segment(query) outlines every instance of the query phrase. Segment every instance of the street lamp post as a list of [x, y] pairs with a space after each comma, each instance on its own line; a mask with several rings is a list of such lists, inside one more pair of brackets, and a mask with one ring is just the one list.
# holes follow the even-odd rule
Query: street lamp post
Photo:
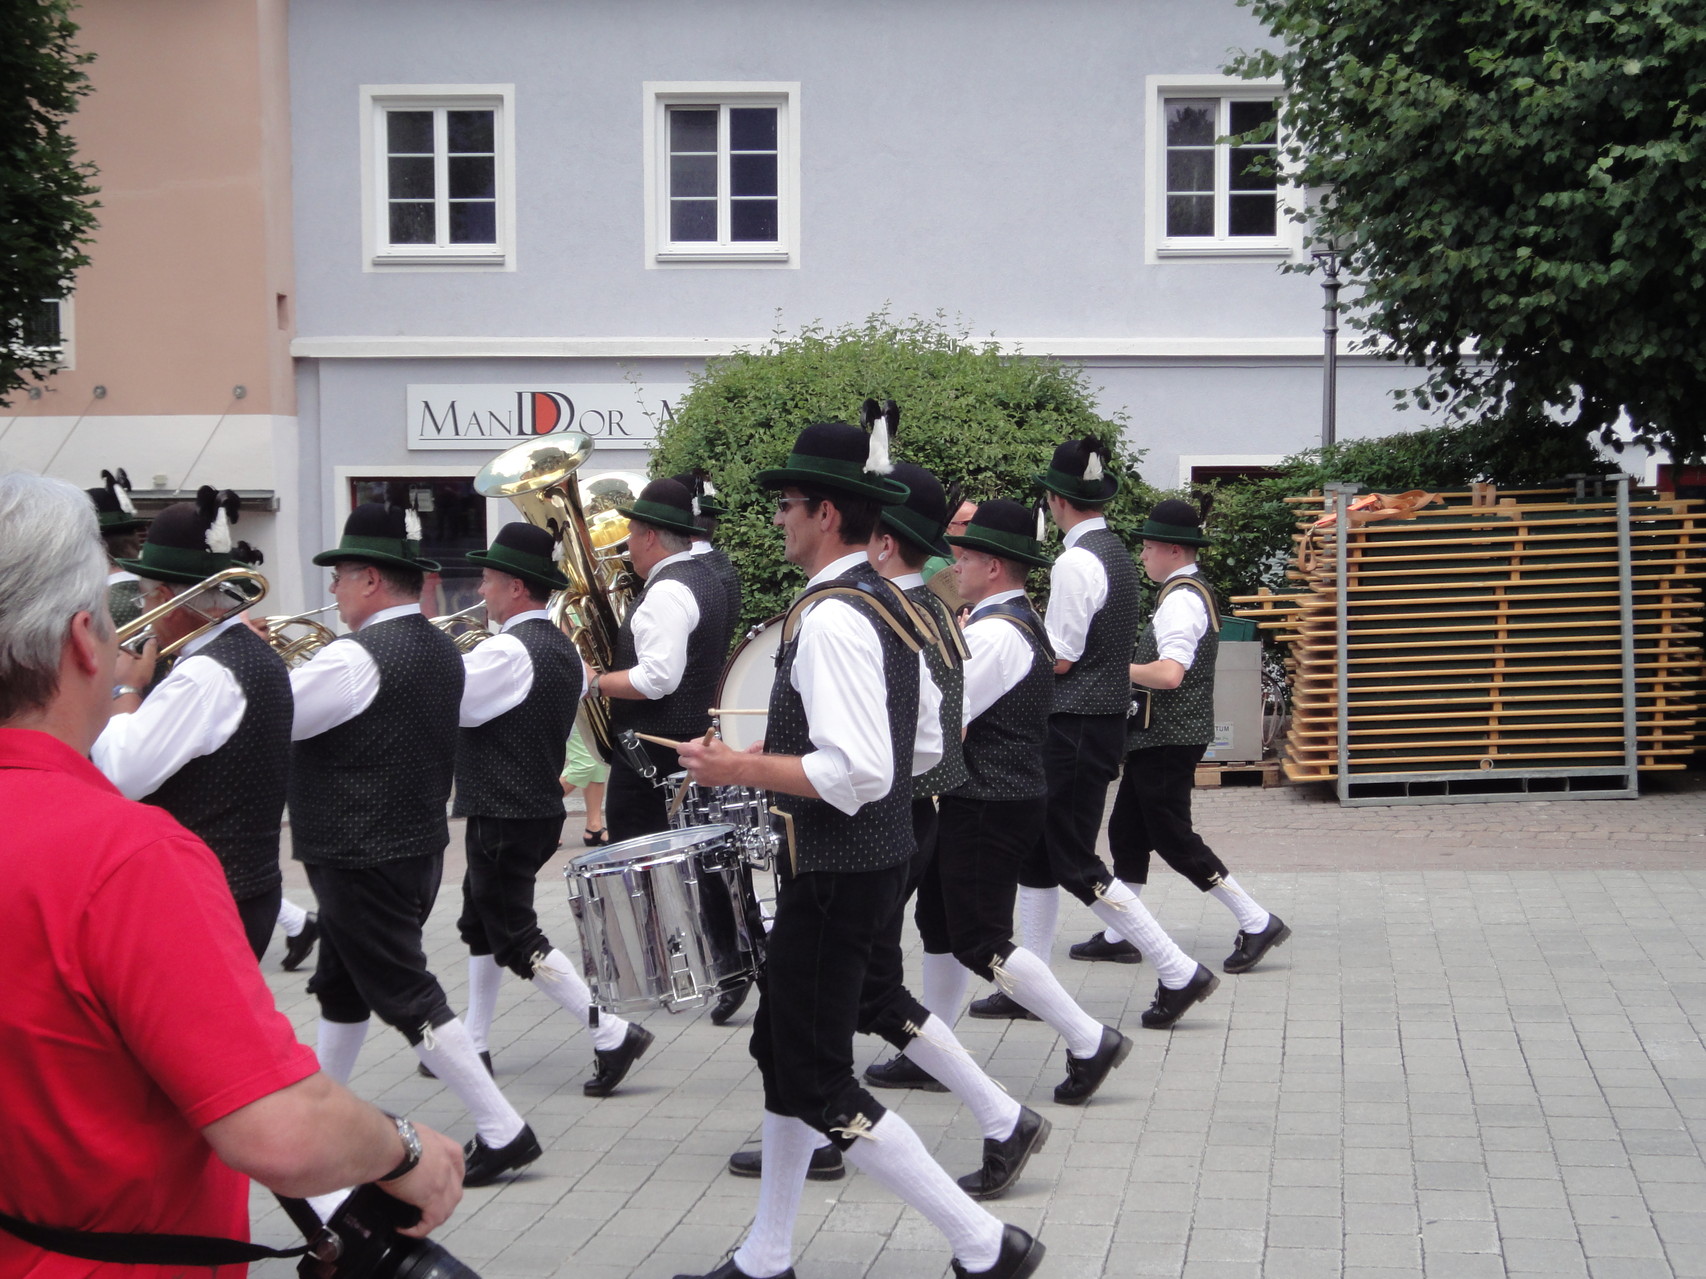
[[1336, 441], [1336, 374], [1339, 291], [1341, 283], [1339, 253], [1330, 242], [1327, 248], [1312, 253], [1311, 257], [1322, 271], [1321, 286], [1324, 292], [1324, 327], [1323, 392], [1321, 439], [1323, 449], [1331, 447]]

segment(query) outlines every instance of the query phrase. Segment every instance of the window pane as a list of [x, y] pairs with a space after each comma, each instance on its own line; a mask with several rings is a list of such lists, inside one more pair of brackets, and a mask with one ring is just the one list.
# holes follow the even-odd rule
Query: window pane
[[778, 237], [777, 200], [735, 200], [731, 202], [731, 240], [738, 242], [775, 242]]
[[715, 152], [717, 148], [717, 113], [716, 109], [692, 108], [671, 108], [669, 112], [669, 139], [671, 152]]
[[388, 111], [387, 116], [387, 150], [391, 153], [431, 153], [433, 149], [433, 113], [429, 111]]
[[388, 159], [388, 196], [393, 199], [431, 199], [434, 195], [434, 160], [430, 157], [393, 157]]
[[670, 158], [670, 193], [672, 197], [713, 197], [717, 195], [717, 163], [715, 155], [675, 155]]
[[1272, 237], [1276, 234], [1277, 220], [1277, 204], [1273, 195], [1233, 195], [1229, 202], [1229, 232], [1231, 236]]
[[1237, 147], [1230, 150], [1231, 176], [1231, 189], [1235, 191], [1275, 191], [1277, 187], [1277, 173], [1274, 169], [1274, 152], [1272, 148], [1252, 147]]
[[777, 147], [777, 110], [773, 108], [730, 108], [730, 146], [732, 151], [774, 151]]
[[435, 208], [431, 202], [393, 202], [389, 207], [390, 244], [435, 244], [436, 232]]
[[717, 233], [716, 201], [712, 200], [672, 200], [671, 205], [671, 222], [670, 237], [672, 241], [683, 242], [715, 241]]
[[27, 347], [47, 348], [60, 346], [62, 339], [60, 320], [60, 303], [50, 300], [29, 305], [22, 318], [22, 343]]
[[489, 110], [449, 110], [447, 116], [448, 150], [452, 153], [483, 152], [489, 153], [494, 151], [494, 112]]
[[1274, 138], [1274, 124], [1276, 117], [1276, 104], [1273, 100], [1261, 101], [1244, 101], [1234, 100], [1229, 105], [1229, 130], [1232, 135], [1241, 135], [1265, 125], [1265, 132], [1258, 136], [1261, 140], [1270, 141]]
[[454, 244], [492, 244], [496, 242], [495, 201], [452, 201], [449, 206], [450, 242]]
[[449, 195], [450, 199], [491, 198], [495, 197], [495, 159], [487, 156], [451, 156], [448, 161]]
[[1166, 99], [1164, 104], [1166, 123], [1166, 141], [1169, 146], [1186, 145], [1211, 145], [1215, 140], [1218, 99]]
[[1169, 192], [1212, 192], [1214, 188], [1213, 171], [1214, 152], [1210, 149], [1168, 150], [1166, 158], [1167, 165], [1166, 188]]
[[777, 183], [777, 157], [773, 154], [736, 154], [730, 160], [731, 195], [736, 197], [745, 196], [774, 196], [778, 194]]
[[1167, 200], [1166, 233], [1169, 237], [1182, 236], [1213, 236], [1213, 219], [1214, 198], [1210, 195], [1168, 195]]

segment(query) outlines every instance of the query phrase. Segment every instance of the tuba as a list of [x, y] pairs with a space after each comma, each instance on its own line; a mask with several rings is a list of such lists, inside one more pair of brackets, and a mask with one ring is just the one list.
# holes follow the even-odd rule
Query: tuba
[[[586, 662], [597, 669], [608, 670], [614, 665], [618, 629], [632, 601], [631, 578], [619, 549], [626, 539], [625, 522], [619, 529], [605, 516], [596, 542], [589, 526], [575, 474], [593, 452], [594, 440], [583, 433], [567, 431], [515, 445], [487, 463], [474, 479], [474, 488], [482, 497], [509, 497], [528, 522], [549, 531], [560, 547], [561, 567], [570, 585], [551, 600], [550, 619], [568, 633]], [[601, 755], [608, 760], [616, 749], [608, 699], [589, 699], [583, 704], [588, 728]]]

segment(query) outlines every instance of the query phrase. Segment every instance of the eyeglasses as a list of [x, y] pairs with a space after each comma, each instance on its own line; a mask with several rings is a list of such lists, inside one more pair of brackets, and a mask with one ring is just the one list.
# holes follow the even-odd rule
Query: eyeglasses
[[789, 505], [797, 503], [810, 503], [812, 499], [802, 496], [777, 498], [775, 505], [775, 512], [779, 515], [785, 514]]

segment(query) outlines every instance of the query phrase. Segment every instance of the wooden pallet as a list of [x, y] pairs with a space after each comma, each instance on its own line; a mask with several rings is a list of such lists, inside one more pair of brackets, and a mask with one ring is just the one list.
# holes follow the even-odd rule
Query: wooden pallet
[[1195, 787], [1200, 788], [1219, 788], [1225, 786], [1258, 786], [1266, 788], [1282, 785], [1285, 781], [1278, 759], [1269, 759], [1257, 762], [1222, 762], [1206, 761], [1198, 764], [1195, 773]]

